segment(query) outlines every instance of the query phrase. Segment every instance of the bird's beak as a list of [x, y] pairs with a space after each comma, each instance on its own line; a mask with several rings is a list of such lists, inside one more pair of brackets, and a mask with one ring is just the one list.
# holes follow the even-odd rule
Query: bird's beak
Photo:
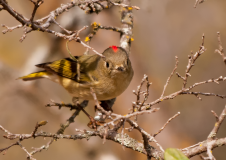
[[122, 72], [125, 71], [125, 67], [120, 65], [119, 67], [117, 64], [116, 69], [117, 70]]

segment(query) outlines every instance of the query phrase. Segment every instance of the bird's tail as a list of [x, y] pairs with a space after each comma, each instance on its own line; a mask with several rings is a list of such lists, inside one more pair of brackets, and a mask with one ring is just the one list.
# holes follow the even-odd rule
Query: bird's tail
[[40, 72], [35, 72], [25, 76], [17, 78], [19, 79], [23, 79], [21, 80], [27, 81], [34, 80], [42, 78], [47, 78], [49, 74], [48, 72], [44, 71], [38, 71]]

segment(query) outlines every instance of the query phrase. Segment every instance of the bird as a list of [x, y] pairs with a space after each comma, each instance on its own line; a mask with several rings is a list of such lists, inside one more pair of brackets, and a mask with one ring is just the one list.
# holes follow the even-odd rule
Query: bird
[[74, 56], [74, 58], [66, 58], [47, 63], [37, 64], [36, 67], [44, 69], [18, 78], [27, 81], [34, 80], [42, 78], [46, 78], [63, 86], [69, 93], [73, 97], [84, 100], [93, 100], [93, 96], [90, 90], [92, 88], [96, 96], [99, 101], [109, 100], [115, 98], [125, 91], [132, 79], [134, 73], [130, 59], [126, 50], [121, 47], [115, 46], [110, 46], [102, 52], [103, 57], [96, 54], [90, 55]]

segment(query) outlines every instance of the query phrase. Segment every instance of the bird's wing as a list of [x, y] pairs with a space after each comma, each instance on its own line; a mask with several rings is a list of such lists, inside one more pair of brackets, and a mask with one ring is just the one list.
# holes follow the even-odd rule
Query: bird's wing
[[[49, 62], [36, 65], [37, 67], [46, 69], [47, 71], [52, 72], [58, 75], [66, 78], [71, 79], [79, 83], [87, 83], [91, 82], [91, 80], [88, 75], [82, 72], [81, 69], [79, 72], [81, 73], [77, 73], [78, 71], [78, 69], [77, 69], [79, 66], [78, 62], [73, 60], [69, 58], [65, 58], [65, 59], [58, 60], [53, 62]], [[76, 56], [75, 58], [77, 59], [78, 57]]]

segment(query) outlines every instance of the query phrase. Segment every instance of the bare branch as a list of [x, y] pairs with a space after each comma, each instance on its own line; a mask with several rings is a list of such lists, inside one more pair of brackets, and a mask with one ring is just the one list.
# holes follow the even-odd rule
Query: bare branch
[[[182, 152], [189, 158], [190, 158], [205, 152], [207, 151], [207, 141], [208, 140], [204, 141], [200, 143], [200, 142], [195, 145], [194, 145], [191, 147], [189, 147], [182, 149]], [[215, 147], [219, 147], [225, 145], [226, 145], [226, 137], [224, 138], [220, 138], [215, 140], [211, 140], [214, 142], [212, 142], [213, 144], [212, 149], [217, 148]]]
[[21, 143], [19, 141], [17, 142], [18, 144], [22, 149], [23, 150], [26, 152], [27, 156], [27, 158], [33, 160], [37, 160], [33, 158], [31, 154], [27, 151], [25, 147], [23, 147]]
[[194, 8], [196, 8], [198, 4], [200, 4], [204, 2], [206, 0], [196, 0], [195, 5], [194, 3]]
[[[176, 92], [173, 93], [167, 96], [161, 97], [163, 98], [158, 98], [158, 99], [150, 103], [145, 106], [143, 106], [141, 110], [151, 109], [149, 108], [154, 105], [163, 102], [161, 101], [172, 99], [179, 95], [189, 94], [194, 95], [198, 98], [201, 99], [198, 95], [210, 96], [214, 96], [222, 98], [226, 98], [226, 95], [221, 95], [213, 93], [194, 92], [189, 91], [197, 86], [208, 83], [212, 83], [213, 82], [219, 84], [220, 81], [222, 81], [226, 80], [226, 77], [224, 77], [220, 76], [220, 77], [215, 79], [211, 79], [209, 80], [196, 83], [187, 88], [185, 88]], [[186, 82], [187, 84], [187, 79]]]
[[18, 142], [16, 142], [14, 143], [9, 146], [5, 148], [0, 149], [0, 153], [4, 151], [6, 151], [10, 148], [15, 145], [18, 145]]
[[219, 48], [215, 50], [215, 53], [219, 53], [222, 57], [225, 64], [226, 64], [226, 56], [224, 54], [224, 49], [223, 49], [220, 35], [220, 32], [217, 32], [218, 41], [219, 47]]
[[81, 44], [85, 47], [91, 50], [96, 54], [103, 58], [105, 57], [105, 56], [101, 54], [95, 50], [93, 50], [95, 49], [85, 44], [84, 42], [80, 41]]
[[[161, 152], [162, 155], [164, 152], [164, 150], [162, 146], [158, 143], [154, 137], [149, 134], [144, 130], [135, 122], [129, 119], [127, 119], [127, 121], [132, 127], [136, 129], [141, 133], [142, 133], [142, 137], [151, 142], [155, 142], [158, 147], [160, 148]], [[152, 147], [147, 145], [150, 145], [146, 143], [148, 142], [146, 141], [144, 145], [146, 145], [146, 149], [150, 150], [146, 152], [150, 154], [151, 150]]]
[[45, 2], [42, 0], [38, 0], [35, 2], [34, 0], [30, 0], [34, 5], [34, 7], [31, 18], [30, 19], [31, 22], [33, 22], [34, 17], [38, 8], [39, 7], [41, 7], [39, 6]]
[[179, 63], [178, 58], [176, 55], [175, 60], [176, 58], [176, 63], [174, 68], [171, 74], [168, 78], [166, 84], [165, 83], [163, 91], [160, 97], [160, 100], [162, 98], [165, 92], [167, 85], [168, 85], [171, 78], [175, 72], [178, 66], [178, 61]]
[[124, 4], [115, 3], [110, 1], [110, 3], [114, 4], [115, 6], [128, 7], [129, 9], [133, 9], [133, 8], [137, 10], [141, 9], [140, 8], [136, 6], [131, 6]]
[[204, 41], [205, 37], [203, 33], [202, 39], [202, 43], [198, 51], [193, 55], [193, 53], [190, 53], [192, 54], [188, 56], [189, 60], [188, 59], [188, 64], [186, 69], [184, 78], [182, 79], [184, 80], [182, 89], [184, 89], [186, 86], [188, 77], [192, 75], [189, 73], [192, 68], [193, 67], [195, 62], [199, 57], [200, 55], [206, 51], [205, 47], [204, 46]]
[[212, 149], [214, 145], [214, 141], [208, 140], [207, 141], [207, 151], [208, 159], [211, 160], [215, 160], [217, 159], [213, 156], [212, 152]]
[[214, 96], [219, 97], [224, 99], [225, 97], [226, 99], [226, 95], [221, 95], [213, 93], [209, 93], [197, 92], [182, 92], [179, 94], [183, 95], [181, 94], [189, 94], [197, 96], [199, 95], [210, 96]]
[[66, 107], [71, 109], [69, 110], [72, 110], [77, 109], [75, 110], [79, 109], [79, 107], [75, 105], [68, 103], [70, 104], [66, 104], [62, 102], [63, 103], [58, 103], [52, 100], [50, 101], [53, 103], [46, 104], [46, 107], [58, 106], [60, 110], [62, 107]]
[[[58, 8], [50, 13], [49, 15], [35, 21], [33, 21], [35, 14], [38, 8], [44, 1], [42, 0], [37, 0], [36, 2], [32, 0], [29, 0], [35, 5], [34, 8], [31, 18], [29, 19], [25, 17], [16, 11], [9, 5], [4, 0], [0, 0], [0, 2], [3, 7], [3, 9], [7, 11], [8, 12], [22, 24], [22, 26], [20, 25], [14, 27], [10, 27], [15, 29], [16, 28], [24, 26], [28, 26], [32, 28], [31, 29], [24, 33], [21, 39], [20, 38], [21, 43], [25, 38], [27, 33], [29, 33], [36, 30], [53, 34], [56, 36], [68, 39], [71, 37], [52, 30], [47, 29], [50, 27], [51, 23], [55, 23], [56, 24], [62, 29], [67, 32], [67, 33], [72, 34], [72, 31], [68, 31], [65, 29], [55, 21], [56, 17], [57, 17], [61, 14], [76, 6], [79, 6], [85, 3], [88, 7], [91, 4], [100, 3], [98, 2], [102, 0], [83, 1], [81, 2], [71, 2], [66, 4], [62, 4], [61, 7]], [[77, 40], [78, 42], [80, 41], [78, 40]]]
[[[77, 109], [67, 121], [65, 124], [61, 124], [60, 127], [60, 129], [55, 133], [58, 135], [63, 134], [66, 128], [69, 127], [70, 124], [74, 122], [74, 120], [78, 114], [79, 114], [81, 110], [79, 109]], [[42, 151], [44, 149], [48, 149], [50, 145], [54, 142], [54, 138], [52, 138], [47, 144], [42, 146], [39, 148], [37, 148], [30, 153], [32, 155], [36, 154], [38, 152]], [[88, 101], [84, 101], [79, 105], [84, 108], [85, 107], [88, 105]], [[36, 134], [32, 135], [35, 137], [36, 137]]]
[[3, 25], [1, 26], [6, 28], [6, 30], [3, 30], [2, 33], [5, 34], [8, 32], [12, 32], [14, 29], [21, 28], [24, 26], [22, 25], [21, 24], [13, 27], [9, 27], [4, 24], [1, 24]]
[[219, 118], [217, 114], [216, 115], [216, 111], [215, 113], [212, 109], [211, 111], [215, 117], [217, 122], [219, 121]]
[[[219, 117], [220, 118], [217, 118], [217, 120], [212, 131], [211, 132], [208, 137], [208, 139], [212, 139], [215, 138], [218, 131], [222, 123], [226, 116], [226, 105], [222, 112], [220, 116]], [[215, 117], [217, 117], [219, 116], [216, 116], [216, 114], [214, 111], [215, 115]]]
[[[137, 107], [139, 112], [141, 108], [147, 100], [149, 95], [149, 88], [151, 84], [148, 79], [148, 75], [147, 77], [146, 73], [141, 81], [140, 85], [137, 88], [137, 93], [134, 89], [133, 92], [137, 97], [136, 102], [133, 102], [133, 108], [132, 112], [136, 112], [137, 111]], [[141, 91], [141, 89], [145, 82], [146, 82], [146, 91]], [[140, 102], [141, 98], [141, 94], [143, 94], [144, 97], [142, 102]]]
[[[83, 134], [69, 135], [57, 134], [53, 134], [45, 132], [40, 132], [35, 134], [35, 137], [49, 137], [53, 139], [70, 139], [74, 140], [81, 139], [89, 139], [89, 138], [94, 136], [98, 136], [101, 138], [103, 138], [103, 130], [97, 131], [87, 131], [75, 130], [80, 132]], [[147, 153], [143, 147], [143, 144], [138, 142], [134, 139], [130, 137], [126, 134], [125, 133], [123, 137], [124, 145], [127, 148], [133, 149], [133, 150], [144, 154], [148, 154]], [[122, 141], [121, 134], [120, 134], [113, 130], [108, 130], [106, 135], [106, 139], [111, 140], [119, 144], [123, 144]], [[12, 134], [13, 139], [20, 138], [22, 138], [22, 140], [32, 138], [32, 134]], [[152, 151], [151, 153], [153, 157], [163, 157], [163, 154], [158, 152], [155, 148], [151, 147]], [[42, 147], [35, 149], [35, 152], [34, 151], [29, 154], [32, 155], [44, 149], [48, 149], [48, 148], [50, 144], [48, 143], [47, 145], [43, 145]]]
[[130, 113], [124, 116], [123, 116], [113, 113], [110, 115], [117, 117], [115, 119], [109, 122], [104, 124], [104, 128], [105, 127], [109, 125], [113, 125], [113, 122], [115, 122], [122, 119], [128, 119], [135, 116], [140, 115], [147, 113], [153, 113], [159, 110], [159, 108], [154, 108], [150, 110], [139, 111], [139, 112]]
[[[131, 9], [127, 7], [125, 9], [124, 7], [121, 13], [121, 17], [122, 27], [123, 33], [121, 34], [120, 45], [123, 48], [127, 51], [128, 55], [130, 55], [130, 49], [132, 36], [133, 20], [133, 14]], [[122, 0], [122, 3], [126, 5], [131, 6], [131, 4], [130, 0]]]
[[164, 125], [158, 132], [153, 135], [153, 137], [157, 136], [158, 134], [162, 132], [162, 131], [166, 126], [166, 125], [170, 123], [170, 121], [176, 118], [176, 117], [180, 115], [180, 112], [178, 112], [178, 113], [174, 115], [174, 116], [169, 119], [168, 120]]
[[47, 121], [42, 121], [38, 123], [37, 123], [33, 132], [31, 133], [32, 137], [36, 138], [34, 137], [36, 136], [34, 136], [38, 129], [40, 127], [47, 124], [49, 122]]
[[[95, 22], [91, 24], [92, 28], [92, 32], [86, 37], [85, 42], [87, 42], [88, 46], [94, 36], [95, 34], [96, 36], [96, 34], [99, 30], [100, 29], [111, 30], [117, 32], [119, 32], [121, 35], [123, 32], [124, 31], [120, 28], [111, 26], [103, 26]], [[88, 53], [88, 49], [87, 47], [87, 51]]]

